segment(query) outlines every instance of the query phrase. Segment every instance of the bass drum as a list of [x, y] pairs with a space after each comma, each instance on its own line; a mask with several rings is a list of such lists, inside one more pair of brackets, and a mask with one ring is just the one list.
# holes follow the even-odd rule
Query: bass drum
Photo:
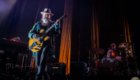
[[105, 57], [101, 59], [98, 64], [98, 68], [99, 72], [103, 75], [103, 74], [106, 75], [110, 75], [114, 73], [115, 69], [115, 63], [112, 59], [108, 57]]

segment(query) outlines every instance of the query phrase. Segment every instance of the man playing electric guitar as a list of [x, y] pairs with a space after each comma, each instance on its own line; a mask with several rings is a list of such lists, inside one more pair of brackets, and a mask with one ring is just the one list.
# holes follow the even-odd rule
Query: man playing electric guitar
[[[35, 24], [31, 30], [29, 31], [28, 36], [30, 39], [29, 44], [29, 48], [35, 55], [35, 59], [38, 69], [38, 71], [36, 75], [35, 80], [43, 80], [41, 79], [45, 80], [49, 79], [49, 77], [46, 71], [45, 70], [46, 65], [47, 61], [51, 54], [51, 57], [55, 58], [55, 35], [61, 34], [60, 33], [60, 21], [59, 19], [55, 22], [51, 20], [51, 16], [53, 16], [53, 13], [51, 13], [51, 10], [47, 8], [46, 7], [42, 13], [41, 11], [42, 17], [41, 21], [35, 23]], [[47, 34], [44, 34], [46, 30], [47, 30], [53, 25], [55, 26], [51, 29], [50, 30]]]

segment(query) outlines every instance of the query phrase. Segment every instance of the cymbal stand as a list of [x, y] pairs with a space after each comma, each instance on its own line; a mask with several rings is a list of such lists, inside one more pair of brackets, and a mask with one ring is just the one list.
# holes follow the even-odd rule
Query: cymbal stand
[[125, 45], [125, 58], [127, 70], [129, 75], [130, 75], [130, 71], [128, 59], [127, 54], [127, 50]]
[[115, 74], [113, 75], [121, 75], [121, 71], [120, 73], [119, 68], [120, 70], [119, 65], [119, 61], [115, 61]]
[[[91, 56], [90, 58], [91, 53], [89, 49], [89, 67], [92, 67], [91, 66], [91, 61], [90, 63]], [[89, 69], [90, 72], [90, 68]]]
[[94, 58], [95, 66], [94, 74], [96, 75], [97, 73], [96, 62], [97, 64], [97, 58], [96, 57], [98, 53], [98, 50], [95, 54]]
[[88, 62], [89, 66], [89, 69], [88, 76], [91, 76], [91, 64], [90, 60], [91, 58], [90, 57], [91, 53], [89, 49], [89, 58], [88, 56], [89, 60], [89, 64]]
[[129, 67], [129, 63], [127, 55], [127, 51], [128, 51], [126, 48], [125, 46], [125, 51], [126, 57], [125, 55], [126, 65], [128, 75], [131, 75], [130, 71], [134, 73]]
[[135, 50], [134, 46], [133, 39], [132, 37], [136, 35], [134, 35], [130, 34], [132, 46], [133, 56], [136, 67], [136, 75], [138, 75], [137, 70], [138, 70], [137, 65], [136, 59]]

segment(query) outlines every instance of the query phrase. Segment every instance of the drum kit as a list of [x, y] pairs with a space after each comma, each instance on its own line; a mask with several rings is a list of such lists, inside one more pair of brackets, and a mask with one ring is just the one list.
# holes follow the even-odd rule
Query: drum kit
[[[104, 49], [100, 48], [87, 48], [89, 51], [89, 66], [87, 74], [89, 76], [93, 75], [106, 74], [106, 75], [109, 74], [117, 75], [121, 75], [126, 73], [126, 74], [130, 75], [132, 71], [132, 74], [138, 74], [134, 72], [130, 69], [129, 60], [127, 59], [131, 56], [128, 55], [131, 53], [130, 46], [131, 45], [133, 44], [129, 42], [122, 42], [124, 43], [120, 43], [118, 47], [119, 48], [118, 50], [114, 50], [110, 53], [110, 57], [103, 57], [101, 60], [96, 58], [97, 53], [98, 54], [101, 55], [105, 53]], [[91, 62], [91, 56], [90, 58], [91, 52], [95, 53], [95, 54], [92, 60], [93, 61], [91, 64], [90, 60]], [[90, 65], [93, 64], [94, 66], [94, 67]], [[131, 66], [135, 66], [134, 64]]]

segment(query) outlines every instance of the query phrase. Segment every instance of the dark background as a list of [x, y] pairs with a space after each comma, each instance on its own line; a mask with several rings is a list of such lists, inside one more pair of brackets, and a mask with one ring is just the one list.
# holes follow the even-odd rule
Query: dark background
[[[100, 55], [100, 59], [105, 55], [106, 55], [109, 45], [113, 42], [117, 44], [117, 47], [120, 43], [124, 42], [123, 36], [119, 36], [124, 33], [123, 31], [122, 20], [123, 22], [123, 17], [127, 19], [130, 31], [130, 34], [136, 35], [133, 38], [133, 39], [138, 66], [139, 67], [140, 67], [139, 62], [140, 57], [139, 48], [139, 43], [140, 39], [138, 38], [139, 34], [138, 27], [140, 26], [139, 21], [140, 23], [140, 1], [136, 0], [131, 1], [127, 0], [73, 0], [73, 5], [72, 30], [72, 34], [71, 59], [72, 62], [80, 60], [85, 62], [88, 63], [88, 50], [86, 50], [86, 47], [89, 46], [91, 39], [91, 31], [92, 17], [93, 15], [92, 10], [92, 5], [94, 5], [96, 11], [98, 16], [99, 28], [99, 47], [104, 49], [106, 54]], [[5, 38], [9, 39], [15, 37], [20, 37], [22, 42], [27, 43], [28, 43], [28, 33], [29, 31], [33, 26], [35, 22], [40, 20], [41, 18], [40, 12], [46, 7], [51, 8], [52, 12], [54, 15], [52, 18], [54, 21], [63, 15], [64, 11], [64, 6], [65, 0], [48, 0], [48, 4], [46, 0], [17, 0], [17, 1], [7, 17], [1, 22], [0, 27], [0, 38]], [[56, 57], [57, 58], [51, 61], [55, 63], [59, 61], [59, 52], [60, 47], [61, 35], [60, 35], [56, 37]], [[80, 52], [80, 55], [78, 55], [78, 52]], [[39, 6], [41, 6], [40, 8], [39, 10]], [[0, 16], [2, 16], [1, 13]]]

